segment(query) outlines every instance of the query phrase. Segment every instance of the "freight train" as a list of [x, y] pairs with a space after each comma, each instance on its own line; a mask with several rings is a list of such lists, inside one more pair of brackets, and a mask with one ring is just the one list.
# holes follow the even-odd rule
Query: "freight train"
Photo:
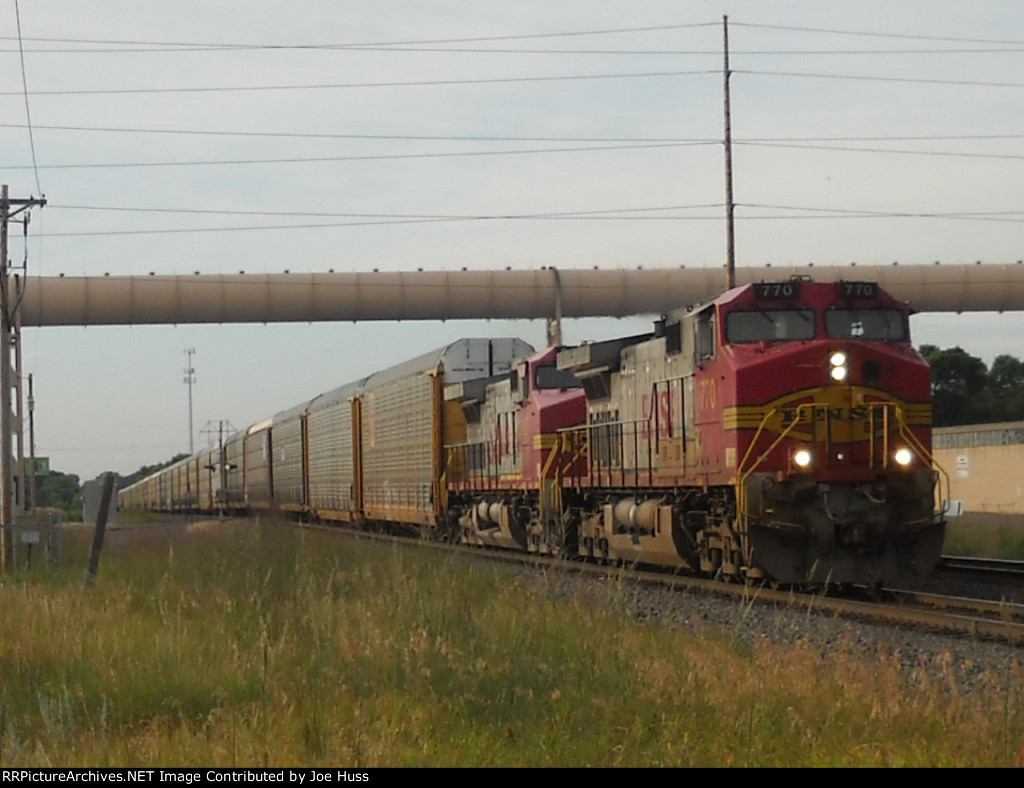
[[737, 581], [791, 584], [880, 584], [927, 573], [938, 560], [944, 539], [943, 478], [931, 455], [931, 388], [929, 368], [910, 343], [909, 308], [869, 281], [818, 282], [798, 278], [735, 287], [710, 301], [664, 316], [647, 335], [538, 351], [518, 339], [466, 339], [306, 401], [121, 491], [119, 506], [174, 512], [280, 512], [367, 529], [395, 529], [433, 539], [571, 557], [649, 564]]

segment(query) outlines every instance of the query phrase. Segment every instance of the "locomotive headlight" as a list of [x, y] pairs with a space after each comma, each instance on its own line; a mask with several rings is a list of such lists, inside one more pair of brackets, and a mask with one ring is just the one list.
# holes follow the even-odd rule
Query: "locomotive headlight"
[[842, 382], [847, 378], [848, 372], [847, 361], [848, 361], [846, 353], [841, 351], [836, 351], [829, 357], [830, 371], [830, 376], [834, 382]]
[[799, 468], [806, 468], [812, 463], [812, 455], [810, 451], [806, 449], [799, 449], [793, 453], [793, 461]]
[[905, 447], [897, 449], [893, 456], [896, 463], [902, 466], [908, 466], [912, 461], [914, 456], [912, 451]]

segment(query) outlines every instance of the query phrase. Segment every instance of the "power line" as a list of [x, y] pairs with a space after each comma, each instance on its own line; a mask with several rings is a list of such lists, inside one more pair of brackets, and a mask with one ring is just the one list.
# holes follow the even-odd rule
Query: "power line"
[[22, 39], [19, 4], [17, 0], [15, 0], [15, 7], [19, 48], [22, 80], [23, 92], [25, 104], [26, 120], [28, 131], [32, 160], [32, 164], [35, 175], [36, 188], [41, 197], [43, 194], [40, 183], [36, 155], [32, 126], [24, 54], [22, 47]]
[[[684, 70], [680, 71], [660, 71], [570, 75], [428, 80], [400, 80], [380, 82], [360, 82], [317, 84], [188, 87], [146, 88], [83, 89], [75, 90], [47, 90], [35, 91], [36, 95], [45, 96], [130, 95], [149, 95], [191, 93], [254, 92], [353, 89], [411, 87], [436, 87], [468, 85], [507, 84], [600, 80], [637, 79], [708, 75], [715, 72], [711, 70]], [[0, 97], [19, 94], [0, 90]]]
[[[431, 153], [368, 154], [360, 155], [308, 157], [290, 157], [259, 159], [192, 160], [157, 162], [119, 162], [43, 165], [42, 169], [57, 170], [80, 169], [112, 169], [158, 167], [185, 167], [272, 164], [316, 163], [453, 158], [466, 158], [500, 156], [512, 156], [628, 150], [642, 150], [716, 144], [713, 140], [689, 143], [657, 143], [625, 145], [567, 147], [521, 150], [475, 151], [455, 151]], [[6, 168], [12, 170], [25, 169], [25, 165], [13, 165]]]
[[286, 216], [348, 218], [447, 219], [510, 218], [547, 218], [593, 216], [613, 214], [661, 212], [672, 210], [687, 210], [721, 208], [721, 203], [605, 209], [551, 213], [536, 213], [512, 215], [453, 215], [393, 214], [337, 212], [251, 211], [229, 210], [133, 207], [129, 206], [97, 206], [55, 205], [51, 203], [50, 208], [69, 210], [152, 213], [173, 214], [231, 216]]
[[[389, 134], [369, 134], [235, 130], [152, 128], [67, 125], [47, 125], [35, 124], [34, 129], [41, 130], [79, 132], [213, 136], [248, 138], [320, 139], [327, 140], [482, 142], [608, 143], [653, 143], [720, 144], [721, 140], [668, 137], [563, 137], [541, 136]], [[1024, 139], [1024, 133], [1007, 134], [884, 135], [861, 136], [767, 137], [733, 137], [734, 141], [750, 144], [764, 144], [794, 142], [869, 142], [892, 141], [983, 141]], [[25, 128], [25, 124], [11, 123], [0, 123], [0, 128]]]
[[1024, 222], [1024, 210], [1012, 211], [968, 212], [959, 211], [947, 212], [879, 211], [873, 210], [857, 209], [828, 208], [808, 206], [793, 206], [762, 204], [741, 204], [743, 208], [779, 210], [792, 212], [786, 215], [750, 215], [745, 218], [752, 220], [775, 219], [905, 219], [903, 218], [1007, 222], [1017, 223]]
[[[330, 156], [203, 160], [70, 163], [65, 164], [31, 165], [36, 170], [117, 169], [293, 164], [418, 160], [430, 159], [496, 157], [618, 151], [640, 151], [644, 150], [719, 145], [714, 139], [688, 141], [585, 146], [511, 150], [424, 152]], [[734, 144], [749, 147], [775, 148], [917, 156], [1006, 160], [1024, 159], [1024, 154], [1014, 154], [877, 148], [831, 145], [819, 145], [797, 142], [750, 141], [734, 140]], [[1019, 138], [1019, 134], [1001, 137], [976, 137], [983, 140]], [[8, 165], [9, 170], [27, 169], [30, 165]], [[912, 140], [928, 140], [928, 137], [916, 138], [893, 138]], [[960, 137], [941, 137], [936, 139], [971, 139]]]
[[[100, 55], [143, 54], [179, 54], [203, 52], [218, 54], [226, 52], [280, 51], [295, 51], [383, 52], [399, 54], [487, 54], [599, 56], [710, 57], [720, 56], [720, 51], [709, 49], [580, 49], [473, 47], [395, 45], [333, 45], [285, 46], [267, 45], [233, 46], [181, 45], [172, 48], [168, 46], [126, 47], [105, 49], [87, 48], [42, 48], [25, 50], [35, 54], [96, 54]], [[998, 46], [882, 49], [733, 49], [732, 54], [750, 57], [767, 56], [840, 56], [982, 54], [1006, 54], [1024, 52], [1024, 43]], [[12, 52], [16, 50], [0, 50], [0, 52]]]
[[325, 222], [247, 226], [204, 227], [72, 232], [44, 233], [47, 238], [69, 238], [80, 237], [165, 235], [211, 233], [325, 229], [335, 228], [471, 222], [528, 221], [722, 221], [718, 213], [699, 216], [606, 216], [600, 217], [568, 214], [560, 215], [527, 214], [519, 215], [424, 217], [366, 219], [341, 222]]
[[[403, 51], [408, 47], [435, 47], [427, 51], [444, 51], [435, 48], [453, 45], [579, 37], [667, 32], [690, 29], [717, 28], [720, 22], [697, 23], [492, 36], [357, 42], [300, 43], [273, 43], [189, 42], [70, 38], [66, 37], [37, 37], [24, 40], [42, 44], [70, 44], [94, 47], [117, 47], [109, 50], [90, 49], [85, 52], [155, 51], [159, 52], [300, 50], [316, 51], [377, 49]], [[1024, 41], [1016, 39], [992, 39], [969, 37], [924, 35], [920, 34], [748, 23], [732, 21], [732, 26], [765, 30], [913, 41], [938, 42], [1019, 48], [1024, 46]], [[733, 54], [870, 54], [879, 50], [733, 50]], [[717, 50], [571, 50], [572, 54], [593, 52], [619, 54], [705, 54], [717, 56], [722, 53]], [[887, 54], [915, 53], [920, 50], [882, 50]], [[60, 52], [64, 50], [45, 49], [41, 52]], [[0, 41], [14, 39], [0, 35]], [[971, 49], [964, 52], [992, 51]], [[952, 50], [934, 50], [939, 54]], [[536, 50], [544, 54], [551, 50]], [[76, 53], [84, 50], [67, 50]]]
[[[126, 40], [58, 38], [32, 38], [26, 40], [45, 43], [62, 43], [164, 47], [173, 50], [179, 47], [198, 48], [212, 48], [220, 50], [250, 49], [261, 50], [284, 49], [343, 49], [369, 47], [394, 47], [420, 45], [435, 45], [557, 38], [661, 32], [717, 26], [716, 22], [682, 24], [551, 32], [495, 36], [424, 39], [354, 43], [304, 44], [199, 43], [193, 42], [161, 42]], [[0, 36], [0, 40], [10, 40], [9, 37]]]
[[838, 28], [819, 28], [765, 24], [734, 22], [733, 27], [746, 27], [754, 29], [774, 30], [820, 34], [824, 33], [831, 34], [878, 38], [892, 38], [904, 40], [927, 41], [936, 41], [1017, 46], [1024, 45], [1024, 41], [1012, 39], [985, 39], [965, 37], [939, 36], [842, 29]]
[[[663, 78], [690, 76], [705, 76], [718, 73], [713, 69], [680, 70], [569, 75], [453, 79], [423, 80], [398, 80], [378, 82], [360, 82], [280, 85], [207, 86], [191, 87], [43, 90], [33, 92], [38, 96], [150, 95], [325, 90], [370, 89], [416, 87], [438, 87], [507, 84]], [[1024, 83], [974, 80], [964, 80], [802, 72], [795, 72], [743, 69], [733, 69], [731, 73], [744, 75], [852, 81], [870, 81], [909, 84], [924, 84], [1024, 89]], [[18, 92], [0, 91], [2, 97], [22, 95]]]
[[[576, 137], [477, 135], [441, 135], [322, 133], [310, 132], [280, 132], [241, 130], [237, 131], [186, 129], [149, 129], [143, 128], [53, 125], [36, 125], [35, 129], [82, 132], [183, 135], [270, 138], [342, 140], [403, 141], [488, 142], [631, 143], [693, 143], [718, 142], [709, 139], [690, 140], [672, 137]], [[24, 128], [24, 124], [0, 123], [0, 128]]]
[[997, 159], [1007, 159], [1011, 160], [1024, 159], [1024, 154], [977, 153], [971, 152], [939, 151], [922, 151], [903, 149], [892, 149], [843, 146], [772, 142], [742, 142], [734, 143], [752, 147], [781, 148], [838, 152], [850, 152], [937, 157]]
[[[542, 221], [663, 222], [722, 221], [719, 212], [700, 215], [676, 215], [658, 216], [638, 213], [643, 209], [623, 209], [619, 215], [589, 215], [585, 212], [576, 213], [430, 216], [387, 216], [356, 218], [350, 221], [211, 227], [184, 227], [131, 230], [100, 230], [96, 231], [45, 233], [47, 238], [104, 237], [240, 232], [331, 229], [337, 228], [471, 222]], [[796, 219], [804, 220], [897, 219], [932, 219], [1016, 223], [1024, 223], [1024, 211], [960, 212], [871, 211], [830, 208], [811, 208], [737, 203], [737, 208], [770, 209], [788, 211], [784, 214], [768, 215], [744, 214], [743, 221], [788, 221]], [[633, 210], [636, 215], [624, 215]]]
[[817, 79], [886, 82], [890, 83], [943, 85], [977, 87], [1024, 88], [1024, 83], [1016, 82], [989, 82], [978, 80], [964, 80], [921, 78], [844, 74], [834, 74], [799, 72], [744, 70], [733, 69], [733, 73], [745, 74], [755, 76], [774, 76]]

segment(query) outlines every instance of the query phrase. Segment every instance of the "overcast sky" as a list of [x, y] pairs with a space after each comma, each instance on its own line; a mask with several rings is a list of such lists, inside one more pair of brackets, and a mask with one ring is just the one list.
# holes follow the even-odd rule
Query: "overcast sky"
[[[738, 264], [1004, 262], [1023, 258], [1024, 171], [1024, 6], [1017, 0], [846, 3], [690, 0], [468, 2], [464, 0], [133, 2], [126, 0], [24, 0], [17, 5], [0, 0], [4, 79], [0, 163], [12, 197], [47, 196], [47, 208], [33, 211], [28, 244], [12, 225], [10, 259], [34, 276], [472, 268], [721, 266], [725, 255], [722, 93], [723, 14], [729, 14]], [[464, 336], [516, 335], [541, 345], [545, 327], [539, 321], [315, 325], [49, 328], [25, 330], [24, 369], [34, 379], [36, 451], [58, 469], [90, 478], [107, 469], [126, 473], [189, 448], [187, 348], [194, 348], [193, 438], [198, 449], [225, 423], [239, 429], [356, 378]], [[987, 361], [1002, 352], [1024, 358], [1024, 319], [1015, 315], [915, 316], [915, 342], [962, 347]], [[650, 321], [574, 321], [564, 327], [567, 344], [636, 332]]]

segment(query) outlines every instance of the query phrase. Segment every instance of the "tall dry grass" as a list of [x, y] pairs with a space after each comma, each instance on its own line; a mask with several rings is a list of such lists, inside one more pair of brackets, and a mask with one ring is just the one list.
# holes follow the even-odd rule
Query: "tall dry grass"
[[806, 644], [740, 643], [725, 629], [695, 633], [634, 621], [610, 589], [606, 605], [563, 597], [539, 582], [521, 586], [512, 570], [426, 550], [400, 549], [265, 524], [232, 531], [213, 524], [184, 533], [155, 528], [148, 539], [112, 537], [94, 589], [81, 587], [85, 557], [57, 572], [26, 573], [4, 579], [0, 588], [0, 765], [7, 766], [637, 766], [995, 766], [1011, 764], [1024, 744], [1023, 677], [1017, 652], [1007, 648], [1005, 666], [981, 678], [974, 693], [966, 693], [963, 667], [952, 663], [907, 674], [888, 652], [859, 657], [838, 645], [826, 655]]

